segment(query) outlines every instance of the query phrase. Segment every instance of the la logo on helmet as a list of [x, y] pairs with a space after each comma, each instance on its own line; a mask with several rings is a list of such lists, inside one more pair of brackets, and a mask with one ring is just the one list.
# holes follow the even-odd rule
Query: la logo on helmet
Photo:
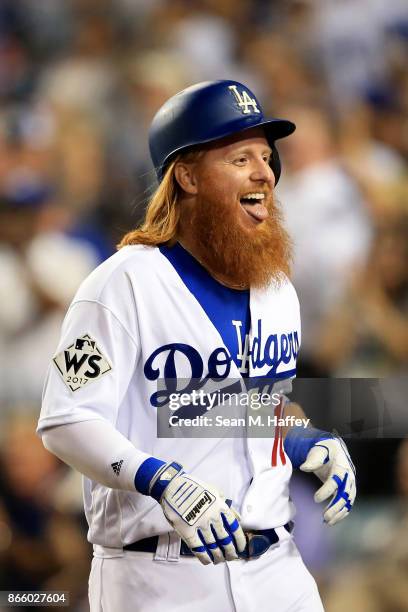
[[237, 101], [238, 105], [242, 110], [243, 114], [248, 114], [251, 112], [249, 107], [253, 107], [253, 112], [257, 113], [261, 112], [257, 106], [257, 102], [255, 98], [251, 98], [246, 90], [244, 90], [240, 93], [238, 90], [236, 85], [232, 85], [228, 87], [233, 93]]

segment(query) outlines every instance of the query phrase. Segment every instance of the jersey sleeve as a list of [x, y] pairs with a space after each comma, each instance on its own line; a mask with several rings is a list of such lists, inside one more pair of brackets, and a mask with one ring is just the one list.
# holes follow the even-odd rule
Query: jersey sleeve
[[49, 367], [44, 387], [42, 407], [38, 427], [39, 433], [46, 428], [74, 422], [96, 419], [104, 419], [115, 425], [121, 403], [134, 373], [139, 354], [138, 334], [136, 329], [130, 330], [107, 305], [97, 301], [81, 300], [74, 303], [70, 308], [63, 323], [61, 337], [55, 354]]

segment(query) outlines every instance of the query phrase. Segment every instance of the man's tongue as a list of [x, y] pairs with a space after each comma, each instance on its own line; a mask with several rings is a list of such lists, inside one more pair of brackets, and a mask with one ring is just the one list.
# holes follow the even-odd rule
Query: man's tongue
[[246, 212], [255, 219], [259, 221], [265, 220], [268, 216], [268, 212], [267, 207], [260, 203], [252, 204], [243, 203], [242, 205]]

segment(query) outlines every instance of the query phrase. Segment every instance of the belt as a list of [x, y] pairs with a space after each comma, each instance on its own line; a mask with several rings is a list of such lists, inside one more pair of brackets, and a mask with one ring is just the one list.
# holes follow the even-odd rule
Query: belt
[[[279, 542], [279, 536], [275, 529], [271, 529], [251, 531], [245, 531], [247, 546], [243, 552], [239, 553], [239, 557], [245, 559], [250, 559], [258, 557], [265, 553], [270, 547]], [[155, 553], [158, 545], [159, 536], [152, 536], [124, 546], [122, 550], [130, 551]], [[180, 556], [194, 556], [192, 552], [185, 542], [181, 539], [180, 552]], [[290, 521], [283, 526], [288, 533], [293, 532], [294, 523]]]

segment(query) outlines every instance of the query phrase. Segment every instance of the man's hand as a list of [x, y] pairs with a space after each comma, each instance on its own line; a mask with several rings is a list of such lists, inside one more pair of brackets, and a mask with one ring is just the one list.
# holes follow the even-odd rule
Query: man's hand
[[323, 515], [325, 522], [332, 526], [345, 517], [351, 511], [356, 495], [356, 489], [355, 468], [351, 460], [344, 442], [339, 438], [320, 440], [311, 448], [304, 463], [299, 468], [305, 472], [314, 472], [325, 484], [315, 493], [314, 500], [319, 503], [333, 496]]
[[195, 555], [203, 564], [218, 563], [239, 558], [237, 553], [245, 551], [246, 539], [239, 522], [239, 515], [226, 504], [224, 496], [214, 488], [187, 474], [181, 468], [175, 476], [171, 471], [173, 464], [165, 469], [160, 475], [160, 481], [166, 480], [166, 471], [170, 472], [171, 479], [165, 488], [160, 500], [161, 505], [166, 518]]

